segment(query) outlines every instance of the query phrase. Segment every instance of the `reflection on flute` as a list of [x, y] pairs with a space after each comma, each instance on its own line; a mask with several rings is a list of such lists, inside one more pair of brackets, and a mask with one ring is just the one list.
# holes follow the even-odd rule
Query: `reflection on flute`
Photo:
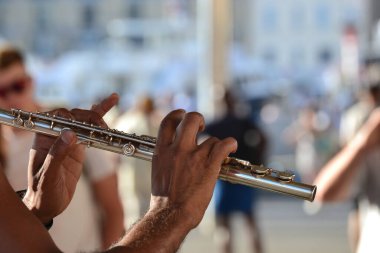
[[[90, 124], [48, 114], [49, 113], [35, 113], [14, 109], [10, 111], [0, 109], [0, 123], [2, 124], [52, 136], [59, 136], [62, 130], [66, 129], [70, 129], [77, 134], [79, 142], [88, 146], [105, 150], [150, 161], [151, 162], [156, 142], [156, 138], [144, 135], [129, 134], [112, 129], [106, 129]], [[227, 157], [222, 165], [219, 178], [231, 182], [289, 195], [303, 199], [313, 201], [316, 193], [316, 186], [295, 182], [293, 174], [285, 171], [279, 171], [261, 166], [253, 165], [247, 161], [242, 160], [235, 158]]]

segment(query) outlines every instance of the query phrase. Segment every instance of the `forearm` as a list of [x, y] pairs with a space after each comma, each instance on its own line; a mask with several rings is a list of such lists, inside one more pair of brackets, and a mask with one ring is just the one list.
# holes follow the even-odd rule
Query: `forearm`
[[108, 248], [114, 243], [120, 240], [124, 232], [124, 222], [123, 213], [119, 214], [114, 214], [106, 215], [103, 217], [102, 224], [102, 237], [103, 249], [107, 249]]
[[183, 216], [178, 209], [165, 208], [150, 211], [136, 224], [131, 229], [118, 244], [107, 252], [118, 253], [142, 253], [140, 252], [148, 253], [152, 252], [159, 253], [169, 253], [176, 252], [184, 239], [191, 229], [191, 227], [187, 221], [183, 219]]
[[0, 247], [0, 252], [26, 253], [33, 252], [38, 252], [42, 253], [47, 252], [51, 253], [60, 252], [52, 240], [50, 236], [39, 220], [25, 207], [13, 190], [6, 179], [2, 171], [0, 174], [0, 200], [2, 204], [2, 208], [0, 208], [0, 236], [1, 240]]
[[117, 184], [117, 176], [115, 172], [109, 176], [97, 181], [92, 183], [92, 188], [94, 195], [94, 197], [97, 203], [101, 213], [102, 243], [103, 249], [107, 249], [110, 245], [120, 240], [120, 239], [124, 232], [124, 216], [123, 207], [119, 195]]
[[318, 192], [317, 190], [316, 200], [325, 202], [332, 201], [341, 201], [347, 198], [360, 166], [358, 166], [362, 160], [365, 153], [364, 146], [360, 138], [356, 138], [347, 145], [332, 159], [322, 168], [314, 183], [318, 186]]

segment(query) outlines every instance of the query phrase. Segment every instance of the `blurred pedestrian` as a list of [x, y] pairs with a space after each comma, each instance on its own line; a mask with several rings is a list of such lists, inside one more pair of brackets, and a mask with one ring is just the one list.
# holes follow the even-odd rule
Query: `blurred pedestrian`
[[[375, 59], [367, 59], [365, 66], [364, 65], [363, 80], [360, 93], [359, 101], [348, 109], [343, 115], [341, 123], [340, 140], [342, 147], [348, 143], [355, 135], [368, 118], [371, 112], [376, 108], [380, 106], [380, 59], [373, 58]], [[355, 196], [352, 201], [353, 203], [348, 219], [348, 232], [352, 250], [355, 252], [358, 246], [360, 238], [360, 214], [359, 210], [360, 196]], [[379, 182], [380, 184], [380, 178], [378, 178]], [[357, 195], [360, 195], [359, 191]]]
[[[123, 232], [123, 212], [117, 189], [117, 177], [114, 164], [107, 153], [92, 149], [88, 149], [84, 175], [80, 179], [73, 200], [67, 209], [55, 220], [53, 228], [49, 231], [57, 245], [65, 252], [74, 252], [95, 250], [108, 247], [114, 242], [119, 239]], [[14, 108], [30, 111], [38, 111], [42, 109], [34, 99], [34, 85], [24, 63], [24, 57], [20, 51], [12, 46], [4, 45], [0, 50], [0, 107], [9, 109]], [[31, 147], [34, 133], [23, 131], [16, 128], [3, 127], [2, 135], [4, 135], [6, 151], [5, 161], [6, 165], [5, 172], [10, 183], [15, 191], [27, 189], [27, 175], [26, 170], [28, 163], [28, 154]]]
[[[122, 157], [120, 161], [119, 172], [119, 177], [123, 179], [120, 185], [120, 193], [125, 194], [130, 186], [130, 180], [124, 180], [128, 175], [128, 169], [132, 173], [134, 193], [137, 199], [139, 217], [143, 217], [146, 211], [148, 210], [150, 202], [151, 186], [151, 162], [138, 159], [132, 159], [128, 157]], [[162, 119], [161, 115], [157, 111], [153, 99], [147, 96], [139, 98], [135, 106], [130, 110], [125, 113], [116, 121], [115, 126], [116, 129], [129, 133], [133, 133], [141, 135], [157, 136], [160, 123]], [[122, 199], [125, 209], [127, 206], [127, 196], [123, 196]]]
[[344, 146], [340, 152], [328, 163], [324, 166], [315, 183], [318, 185], [317, 200], [326, 202], [330, 201], [334, 202], [357, 198], [358, 207], [353, 209], [354, 214], [350, 220], [354, 230], [351, 230], [354, 251], [358, 253], [373, 252], [378, 252], [380, 249], [377, 236], [380, 230], [380, 172], [379, 168], [380, 160], [380, 113], [379, 109], [380, 101], [380, 61], [376, 61], [368, 64], [365, 71], [366, 81], [368, 91], [363, 96], [362, 100], [347, 111], [344, 116], [341, 124], [342, 130], [341, 136], [343, 141]]
[[334, 138], [335, 134], [331, 127], [329, 115], [314, 105], [309, 105], [301, 109], [298, 115], [298, 119], [289, 127], [284, 132], [285, 137], [289, 143], [295, 145], [295, 159], [296, 167], [300, 173], [302, 180], [307, 183], [312, 183], [319, 170], [335, 152], [338, 140]]
[[[250, 233], [249, 237], [252, 238], [252, 245], [255, 253], [263, 253], [263, 248], [259, 228], [255, 216], [256, 190], [242, 185], [233, 184], [218, 180], [215, 192], [216, 218], [218, 228], [224, 230], [227, 234], [222, 243], [222, 252], [229, 253], [233, 252], [232, 245], [233, 234], [232, 225], [232, 214], [237, 213], [242, 214], [247, 225]], [[226, 108], [226, 114], [222, 119], [210, 124], [206, 128], [206, 133], [219, 138], [223, 138], [230, 136], [236, 139], [239, 144], [238, 149], [235, 156], [255, 164], [263, 164], [265, 161], [267, 142], [263, 132], [258, 125], [253, 122], [249, 119], [249, 115], [241, 115], [232, 91], [227, 91], [224, 97], [224, 101]]]

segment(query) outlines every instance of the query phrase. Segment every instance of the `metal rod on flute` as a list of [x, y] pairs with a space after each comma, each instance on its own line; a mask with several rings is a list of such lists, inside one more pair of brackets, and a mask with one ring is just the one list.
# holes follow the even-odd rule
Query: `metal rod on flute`
[[[149, 136], [124, 133], [115, 129], [106, 129], [90, 124], [48, 114], [49, 113], [35, 113], [14, 109], [9, 110], [0, 109], [0, 124], [1, 124], [51, 136], [59, 136], [64, 129], [70, 129], [77, 134], [79, 142], [90, 147], [98, 148], [116, 153], [141, 159], [151, 161], [156, 143], [156, 138]], [[293, 196], [304, 200], [313, 201], [316, 193], [316, 186], [301, 183], [294, 180], [294, 174], [286, 171], [280, 171], [262, 166], [254, 165], [247, 161], [231, 157], [227, 157], [222, 165], [219, 178], [230, 182]]]

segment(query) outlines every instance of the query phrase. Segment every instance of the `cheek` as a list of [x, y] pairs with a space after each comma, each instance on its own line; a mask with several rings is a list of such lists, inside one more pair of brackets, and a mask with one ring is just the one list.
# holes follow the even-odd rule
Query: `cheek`
[[31, 89], [27, 89], [29, 90], [25, 90], [22, 94], [15, 94], [9, 95], [9, 97], [7, 99], [8, 103], [13, 107], [16, 107], [22, 109], [26, 109], [25, 106], [31, 106], [29, 105], [33, 104], [34, 100], [33, 94]]
[[4, 99], [0, 99], [0, 107], [4, 109], [10, 109], [11, 105], [3, 100]]

